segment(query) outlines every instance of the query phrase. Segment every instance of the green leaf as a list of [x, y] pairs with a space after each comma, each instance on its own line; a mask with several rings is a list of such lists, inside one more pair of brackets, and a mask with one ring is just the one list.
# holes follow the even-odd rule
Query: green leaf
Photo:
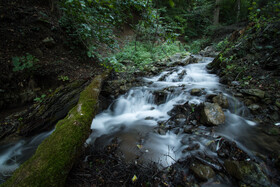
[[169, 0], [169, 3], [172, 8], [176, 5], [175, 4], [173, 0]]

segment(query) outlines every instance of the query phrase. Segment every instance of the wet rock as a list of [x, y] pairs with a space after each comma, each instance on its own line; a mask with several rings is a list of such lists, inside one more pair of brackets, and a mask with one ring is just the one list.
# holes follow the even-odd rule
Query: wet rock
[[191, 134], [192, 132], [193, 126], [191, 125], [187, 125], [185, 126], [184, 127], [184, 133]]
[[250, 161], [240, 161], [226, 160], [224, 164], [227, 172], [232, 176], [246, 184], [252, 186], [260, 187], [263, 186], [271, 186], [271, 184], [259, 165]]
[[225, 121], [225, 116], [223, 111], [221, 107], [216, 103], [211, 103], [205, 102], [203, 108], [201, 112], [201, 123], [213, 126], [214, 125], [219, 125], [224, 123]]
[[177, 125], [180, 125], [184, 124], [186, 120], [186, 116], [183, 114], [177, 114], [174, 119], [174, 120]]
[[223, 108], [228, 108], [229, 104], [227, 99], [226, 96], [225, 96], [221, 93], [217, 95], [218, 96], [213, 97], [212, 101], [214, 102], [212, 103], [216, 103]]
[[218, 95], [216, 94], [207, 94], [206, 97], [206, 101], [212, 102], [213, 98]]
[[239, 91], [241, 91], [241, 92], [248, 95], [255, 96], [262, 99], [265, 97], [265, 92], [259, 89], [243, 89]]
[[167, 97], [168, 93], [167, 91], [161, 90], [160, 91], [156, 91], [153, 93], [155, 98], [154, 99], [155, 104], [159, 105], [164, 103]]
[[166, 135], [166, 130], [161, 128], [160, 128], [156, 131], [158, 131], [158, 134], [162, 135]]
[[195, 88], [191, 90], [190, 93], [191, 95], [196, 96], [200, 96], [201, 94], [201, 89]]
[[182, 153], [186, 153], [190, 151], [198, 150], [200, 147], [201, 146], [197, 143], [194, 143], [190, 145], [182, 151]]
[[205, 165], [199, 164], [192, 164], [191, 168], [190, 166], [191, 171], [195, 174], [195, 176], [204, 181], [205, 181], [215, 176], [215, 174], [214, 170], [210, 167]]
[[232, 142], [225, 139], [221, 139], [219, 143], [220, 146], [218, 150], [217, 151], [218, 156], [222, 158], [238, 160], [246, 160], [248, 157], [248, 155], [242, 150], [238, 148], [235, 142]]

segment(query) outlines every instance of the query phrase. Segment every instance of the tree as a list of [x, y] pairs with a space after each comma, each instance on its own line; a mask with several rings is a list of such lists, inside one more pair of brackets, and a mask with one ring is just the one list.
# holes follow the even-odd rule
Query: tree
[[218, 25], [219, 23], [220, 8], [220, 4], [221, 0], [216, 0], [215, 8], [214, 12], [214, 16], [213, 23], [214, 25]]

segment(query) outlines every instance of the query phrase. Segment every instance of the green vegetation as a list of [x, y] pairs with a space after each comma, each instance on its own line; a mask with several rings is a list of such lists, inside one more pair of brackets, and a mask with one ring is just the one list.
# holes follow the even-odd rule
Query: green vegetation
[[36, 102], [40, 102], [39, 103], [43, 102], [43, 101], [46, 96], [47, 95], [43, 94], [39, 97], [37, 97], [33, 100]]
[[60, 80], [64, 82], [67, 81], [69, 81], [69, 77], [67, 76], [60, 75], [59, 77], [58, 75], [58, 80]]
[[35, 63], [39, 61], [37, 58], [32, 55], [28, 53], [26, 53], [26, 56], [18, 57], [13, 57], [12, 59], [13, 67], [14, 65], [13, 71], [16, 72], [26, 70], [32, 70], [34, 67]]
[[137, 70], [145, 70], [145, 66], [151, 64], [151, 63], [167, 57], [169, 57], [173, 55], [178, 52], [185, 53], [184, 47], [179, 43], [170, 42], [166, 42], [160, 45], [156, 45], [156, 46], [150, 43], [138, 42], [132, 42], [128, 44], [121, 50], [121, 51], [112, 56], [107, 58], [103, 61], [102, 65], [108, 68], [112, 67], [116, 71], [124, 71], [133, 72]]

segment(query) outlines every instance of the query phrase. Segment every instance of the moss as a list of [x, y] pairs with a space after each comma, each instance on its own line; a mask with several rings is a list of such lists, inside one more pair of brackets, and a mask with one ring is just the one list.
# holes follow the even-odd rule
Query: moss
[[78, 103], [68, 114], [65, 118], [57, 123], [55, 131], [46, 139], [39, 146], [35, 154], [18, 169], [15, 172], [9, 180], [1, 186], [63, 186], [67, 176], [75, 160], [81, 153], [85, 141], [88, 137], [90, 133], [90, 127], [92, 119], [97, 111], [98, 103], [98, 97], [102, 81], [107, 74], [106, 72], [103, 75], [97, 76], [87, 88], [80, 94], [80, 98]]

